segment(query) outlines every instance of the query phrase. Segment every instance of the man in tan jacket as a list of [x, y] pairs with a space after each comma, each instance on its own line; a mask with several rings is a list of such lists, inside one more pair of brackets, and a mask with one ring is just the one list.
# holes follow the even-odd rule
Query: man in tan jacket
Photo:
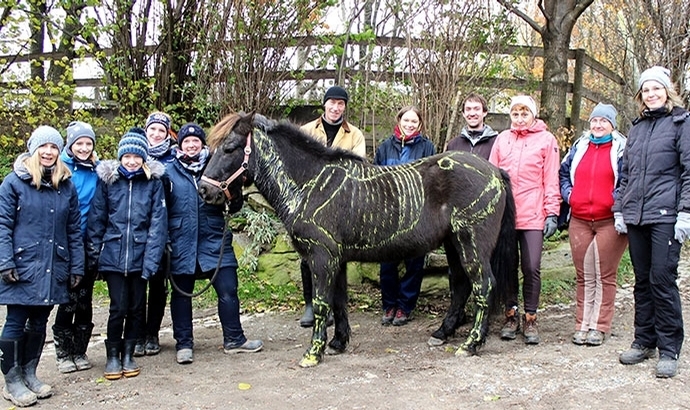
[[[316, 119], [302, 126], [301, 129], [328, 147], [336, 147], [351, 151], [362, 158], [366, 158], [366, 147], [364, 135], [359, 129], [344, 119], [344, 114], [349, 98], [347, 91], [340, 86], [332, 86], [326, 92], [323, 99], [324, 114]], [[305, 304], [305, 311], [299, 322], [302, 327], [312, 327], [314, 322], [314, 315], [312, 302], [313, 290], [312, 276], [308, 264], [303, 259], [300, 266]], [[329, 313], [327, 322], [329, 326], [333, 322], [332, 313]]]

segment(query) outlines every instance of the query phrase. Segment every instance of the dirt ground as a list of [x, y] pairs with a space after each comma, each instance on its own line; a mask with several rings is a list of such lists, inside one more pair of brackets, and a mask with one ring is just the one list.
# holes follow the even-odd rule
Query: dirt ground
[[[67, 409], [433, 409], [687, 409], [690, 405], [690, 353], [681, 354], [679, 376], [666, 380], [654, 378], [655, 359], [633, 367], [618, 364], [618, 354], [629, 346], [632, 339], [632, 288], [619, 289], [613, 333], [601, 347], [576, 346], [571, 343], [574, 306], [552, 306], [539, 313], [541, 344], [527, 347], [520, 339], [508, 342], [498, 339], [499, 319], [493, 320], [487, 344], [473, 357], [457, 357], [452, 353], [468, 331], [464, 326], [448, 345], [433, 348], [426, 345], [429, 335], [440, 323], [440, 318], [417, 317], [405, 327], [381, 327], [379, 313], [351, 312], [352, 339], [347, 353], [328, 357], [317, 367], [303, 370], [297, 364], [308, 344], [311, 332], [298, 326], [299, 312], [262, 314], [242, 317], [247, 337], [263, 339], [266, 348], [260, 353], [228, 355], [223, 354], [221, 332], [212, 310], [195, 312], [195, 362], [190, 365], [177, 365], [169, 315], [165, 317], [161, 334], [162, 352], [157, 356], [138, 358], [143, 373], [136, 378], [108, 381], [101, 378], [106, 357], [103, 344], [107, 307], [96, 307], [94, 336], [88, 352], [95, 366], [91, 370], [64, 375], [56, 371], [52, 343], [47, 343], [38, 375], [54, 386], [55, 396], [39, 402], [36, 408]], [[690, 317], [690, 266], [687, 255], [680, 269], [685, 319]], [[11, 402], [0, 400], [0, 408], [11, 408]]]

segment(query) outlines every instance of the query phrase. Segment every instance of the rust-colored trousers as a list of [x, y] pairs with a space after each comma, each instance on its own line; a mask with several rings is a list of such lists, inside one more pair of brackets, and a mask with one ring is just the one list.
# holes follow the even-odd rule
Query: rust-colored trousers
[[576, 331], [586, 331], [593, 329], [606, 333], [610, 333], [614, 310], [614, 305], [617, 286], [617, 270], [622, 256], [628, 243], [626, 235], [618, 235], [614, 227], [614, 218], [592, 222], [572, 217], [569, 226], [569, 236], [573, 261], [576, 271]]

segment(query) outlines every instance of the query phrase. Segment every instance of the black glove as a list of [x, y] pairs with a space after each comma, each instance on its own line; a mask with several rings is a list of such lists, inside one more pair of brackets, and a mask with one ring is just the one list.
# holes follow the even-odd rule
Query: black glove
[[70, 274], [70, 289], [73, 289], [77, 287], [81, 281], [82, 279], [82, 275]]
[[93, 258], [87, 257], [86, 260], [86, 270], [89, 271], [94, 272], [92, 271], [97, 271], [98, 265], [98, 258]]
[[11, 269], [2, 270], [4, 271], [0, 272], [0, 276], [5, 283], [14, 283], [18, 281], [19, 277], [15, 268], [9, 268]]

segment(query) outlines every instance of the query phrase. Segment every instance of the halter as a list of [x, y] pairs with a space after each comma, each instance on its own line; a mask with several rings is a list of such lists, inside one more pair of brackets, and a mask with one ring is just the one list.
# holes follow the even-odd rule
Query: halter
[[225, 195], [228, 201], [232, 200], [232, 196], [228, 190], [228, 186], [243, 173], [248, 169], [248, 163], [249, 157], [251, 153], [251, 137], [252, 133], [251, 132], [247, 135], [246, 144], [244, 151], [244, 158], [242, 163], [239, 169], [223, 182], [220, 182], [204, 176], [201, 177], [201, 180], [206, 182], [221, 189]]

